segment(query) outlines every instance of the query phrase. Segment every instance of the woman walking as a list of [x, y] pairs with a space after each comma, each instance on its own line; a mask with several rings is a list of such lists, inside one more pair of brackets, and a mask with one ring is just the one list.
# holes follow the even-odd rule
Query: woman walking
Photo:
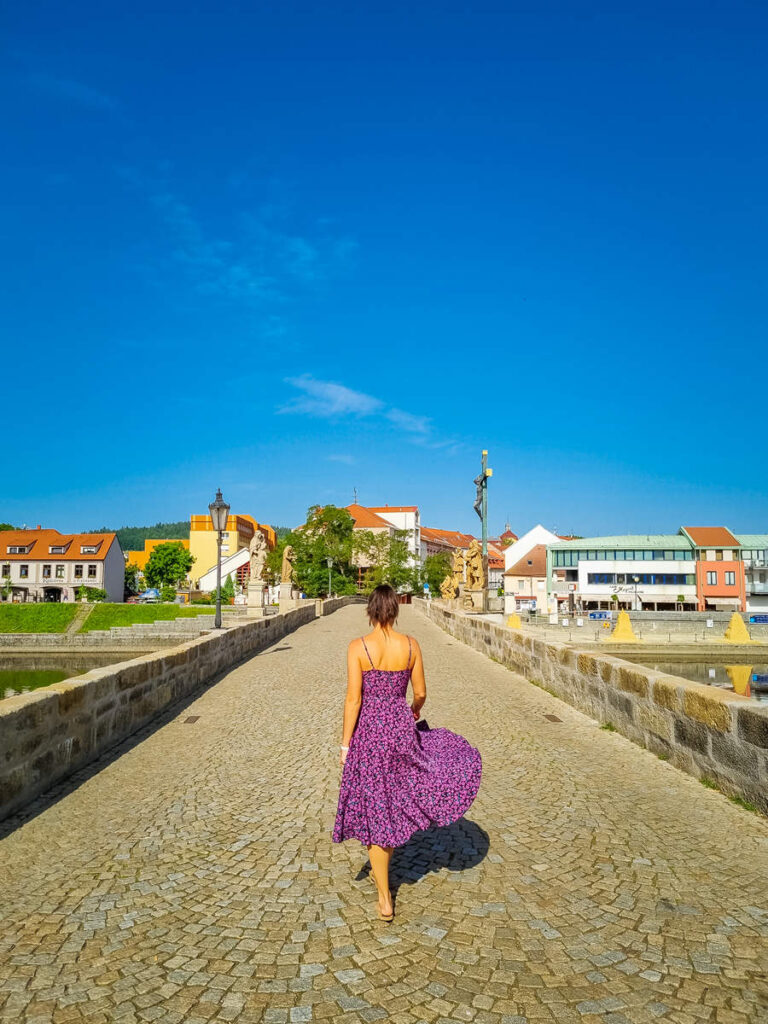
[[[350, 643], [348, 651], [348, 683], [344, 710], [340, 763], [343, 768], [333, 842], [356, 839], [366, 845], [378, 894], [378, 917], [391, 922], [394, 916], [388, 876], [392, 849], [403, 844], [416, 832], [431, 825], [447, 825], [462, 817], [474, 800], [481, 782], [481, 754], [462, 737], [444, 728], [430, 729], [425, 722], [417, 723], [427, 695], [422, 658], [418, 642], [394, 629], [399, 609], [398, 596], [390, 585], [377, 586], [369, 598], [367, 611], [372, 633]], [[409, 679], [412, 683], [413, 701], [409, 707], [406, 698]]]

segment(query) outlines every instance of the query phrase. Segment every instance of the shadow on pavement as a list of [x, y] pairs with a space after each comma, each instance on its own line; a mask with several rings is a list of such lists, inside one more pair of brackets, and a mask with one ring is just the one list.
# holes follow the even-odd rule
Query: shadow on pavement
[[[394, 850], [390, 870], [390, 887], [394, 897], [401, 885], [414, 884], [430, 873], [442, 870], [459, 871], [470, 869], [481, 863], [487, 855], [490, 844], [488, 835], [479, 825], [465, 818], [448, 826], [426, 830], [415, 834], [405, 845]], [[366, 862], [355, 879], [360, 880], [370, 875], [370, 862]]]

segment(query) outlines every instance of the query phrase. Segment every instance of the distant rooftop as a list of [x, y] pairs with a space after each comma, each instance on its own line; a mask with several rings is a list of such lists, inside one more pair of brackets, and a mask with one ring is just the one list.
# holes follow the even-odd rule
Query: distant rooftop
[[587, 537], [554, 543], [548, 546], [554, 550], [641, 549], [690, 549], [690, 541], [683, 535], [675, 534], [673, 535], [622, 535], [599, 537]]

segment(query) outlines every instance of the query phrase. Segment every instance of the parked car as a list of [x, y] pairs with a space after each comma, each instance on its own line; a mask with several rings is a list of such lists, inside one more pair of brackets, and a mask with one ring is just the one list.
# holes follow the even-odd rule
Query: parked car
[[148, 588], [139, 595], [139, 603], [156, 603], [161, 601], [161, 594], [159, 589], [155, 588]]

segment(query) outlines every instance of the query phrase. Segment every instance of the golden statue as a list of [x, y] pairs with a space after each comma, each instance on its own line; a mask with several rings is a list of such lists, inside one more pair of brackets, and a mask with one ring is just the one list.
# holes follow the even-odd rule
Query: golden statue
[[481, 544], [477, 539], [473, 539], [469, 546], [466, 557], [466, 589], [470, 591], [481, 591], [485, 586], [485, 577]]

